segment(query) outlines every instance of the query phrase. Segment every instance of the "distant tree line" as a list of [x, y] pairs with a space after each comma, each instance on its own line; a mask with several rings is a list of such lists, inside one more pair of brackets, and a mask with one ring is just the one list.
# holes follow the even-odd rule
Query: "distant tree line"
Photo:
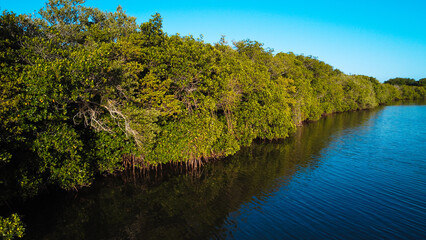
[[346, 74], [315, 58], [291, 53], [274, 53], [256, 41], [244, 40], [228, 44], [224, 38], [214, 45], [192, 36], [169, 35], [162, 30], [162, 17], [157, 13], [147, 22], [137, 25], [134, 17], [130, 17], [119, 7], [116, 12], [106, 12], [83, 5], [84, 0], [50, 0], [37, 16], [19, 15], [5, 11], [0, 16], [0, 188], [2, 204], [13, 198], [27, 199], [50, 186], [55, 186], [68, 190], [90, 185], [96, 174], [107, 174], [130, 168], [152, 169], [162, 164], [184, 164], [195, 169], [205, 160], [234, 154], [243, 146], [249, 146], [255, 138], [274, 139], [287, 138], [302, 122], [316, 120], [326, 114], [371, 108], [397, 100], [426, 98], [425, 79], [420, 80], [418, 85], [408, 84], [381, 83], [373, 77]]
[[415, 86], [426, 86], [426, 78], [419, 79], [417, 82], [415, 79], [409, 78], [403, 78], [397, 77], [399, 78], [393, 78], [388, 80], [383, 83], [385, 83], [393, 85], [397, 85], [402, 86], [400, 85]]

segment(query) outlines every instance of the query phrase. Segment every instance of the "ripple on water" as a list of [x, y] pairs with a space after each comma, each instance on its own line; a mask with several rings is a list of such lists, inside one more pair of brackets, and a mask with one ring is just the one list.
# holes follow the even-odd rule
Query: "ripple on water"
[[[425, 159], [426, 153], [425, 140], [426, 132], [424, 124], [407, 124], [407, 122], [420, 122], [426, 119], [426, 108], [389, 107], [385, 109], [368, 123], [336, 133], [326, 148], [322, 149], [317, 161], [320, 165], [312, 171], [301, 171], [286, 185], [251, 211], [245, 211], [244, 223], [236, 221], [239, 226], [237, 232], [233, 232], [233, 237], [255, 239], [265, 237], [274, 239], [287, 238], [306, 239], [419, 239], [426, 237], [426, 198]], [[416, 126], [420, 129], [411, 129]]]

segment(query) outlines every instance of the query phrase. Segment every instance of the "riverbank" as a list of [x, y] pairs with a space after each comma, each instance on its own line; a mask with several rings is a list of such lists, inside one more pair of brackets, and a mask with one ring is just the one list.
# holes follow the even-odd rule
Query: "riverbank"
[[[417, 121], [422, 118], [417, 113], [418, 106], [401, 106], [381, 107], [367, 111], [347, 112], [326, 117], [301, 127], [287, 139], [276, 142], [255, 143], [224, 159], [206, 164], [198, 174], [165, 173], [149, 180], [124, 174], [97, 179], [92, 186], [78, 193], [46, 198], [28, 208], [25, 219], [28, 224], [28, 237], [34, 239], [67, 239], [77, 236], [81, 239], [117, 238], [126, 239], [132, 236], [147, 239], [169, 238], [180, 239], [222, 239], [238, 236], [245, 239], [278, 236], [298, 236], [311, 239], [324, 234], [338, 238], [348, 238], [355, 236], [362, 238], [371, 234], [385, 238], [393, 238], [400, 235], [417, 236], [422, 233], [420, 215], [416, 215], [417, 205], [411, 205], [414, 200], [421, 201], [423, 188], [420, 179], [421, 175], [416, 169], [424, 164], [422, 154], [416, 149], [421, 149], [423, 130], [416, 128], [422, 126], [421, 121], [415, 126], [405, 121]], [[349, 226], [357, 232], [350, 236], [338, 229]], [[389, 121], [399, 131], [387, 131]], [[408, 139], [404, 136], [406, 131], [418, 132]], [[391, 224], [393, 231], [381, 231]], [[391, 223], [382, 220], [381, 216], [392, 219]], [[411, 143], [405, 149], [402, 139]], [[339, 218], [341, 221], [325, 221], [331, 218]], [[404, 211], [406, 218], [401, 218], [400, 211]], [[372, 230], [371, 225], [380, 226]]]

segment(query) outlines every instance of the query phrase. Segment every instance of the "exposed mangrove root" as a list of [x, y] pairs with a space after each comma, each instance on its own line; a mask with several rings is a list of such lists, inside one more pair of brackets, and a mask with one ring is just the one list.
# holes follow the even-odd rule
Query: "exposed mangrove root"
[[170, 174], [180, 174], [185, 173], [190, 175], [194, 177], [200, 177], [203, 172], [203, 166], [208, 162], [216, 158], [205, 158], [191, 159], [187, 161], [174, 162], [164, 163], [150, 163], [146, 161], [141, 157], [139, 157], [132, 155], [124, 155], [123, 158], [123, 176], [125, 176], [125, 180], [131, 180], [136, 181], [136, 179], [143, 179], [143, 181], [147, 181], [158, 180], [162, 179]]

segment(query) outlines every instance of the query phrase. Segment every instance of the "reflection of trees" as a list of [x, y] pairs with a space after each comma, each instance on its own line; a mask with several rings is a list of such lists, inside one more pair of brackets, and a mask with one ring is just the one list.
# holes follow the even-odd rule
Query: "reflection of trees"
[[[112, 177], [101, 180], [86, 192], [81, 192], [77, 199], [52, 200], [40, 208], [42, 212], [28, 214], [32, 219], [28, 219], [28, 238], [63, 239], [196, 239], [214, 237], [223, 237], [226, 230], [219, 226], [233, 224], [225, 221], [230, 213], [238, 210], [240, 206], [253, 200], [261, 201], [290, 182], [296, 173], [313, 170], [319, 165], [318, 158], [322, 149], [326, 148], [332, 139], [343, 130], [359, 126], [375, 115], [377, 111], [362, 111], [354, 113], [344, 113], [328, 117], [302, 127], [291, 137], [283, 141], [268, 143], [255, 143], [231, 157], [205, 165], [199, 174], [181, 174], [174, 172], [162, 175], [158, 181], [138, 179], [132, 181], [122, 176]], [[48, 214], [44, 221], [41, 216]]]

